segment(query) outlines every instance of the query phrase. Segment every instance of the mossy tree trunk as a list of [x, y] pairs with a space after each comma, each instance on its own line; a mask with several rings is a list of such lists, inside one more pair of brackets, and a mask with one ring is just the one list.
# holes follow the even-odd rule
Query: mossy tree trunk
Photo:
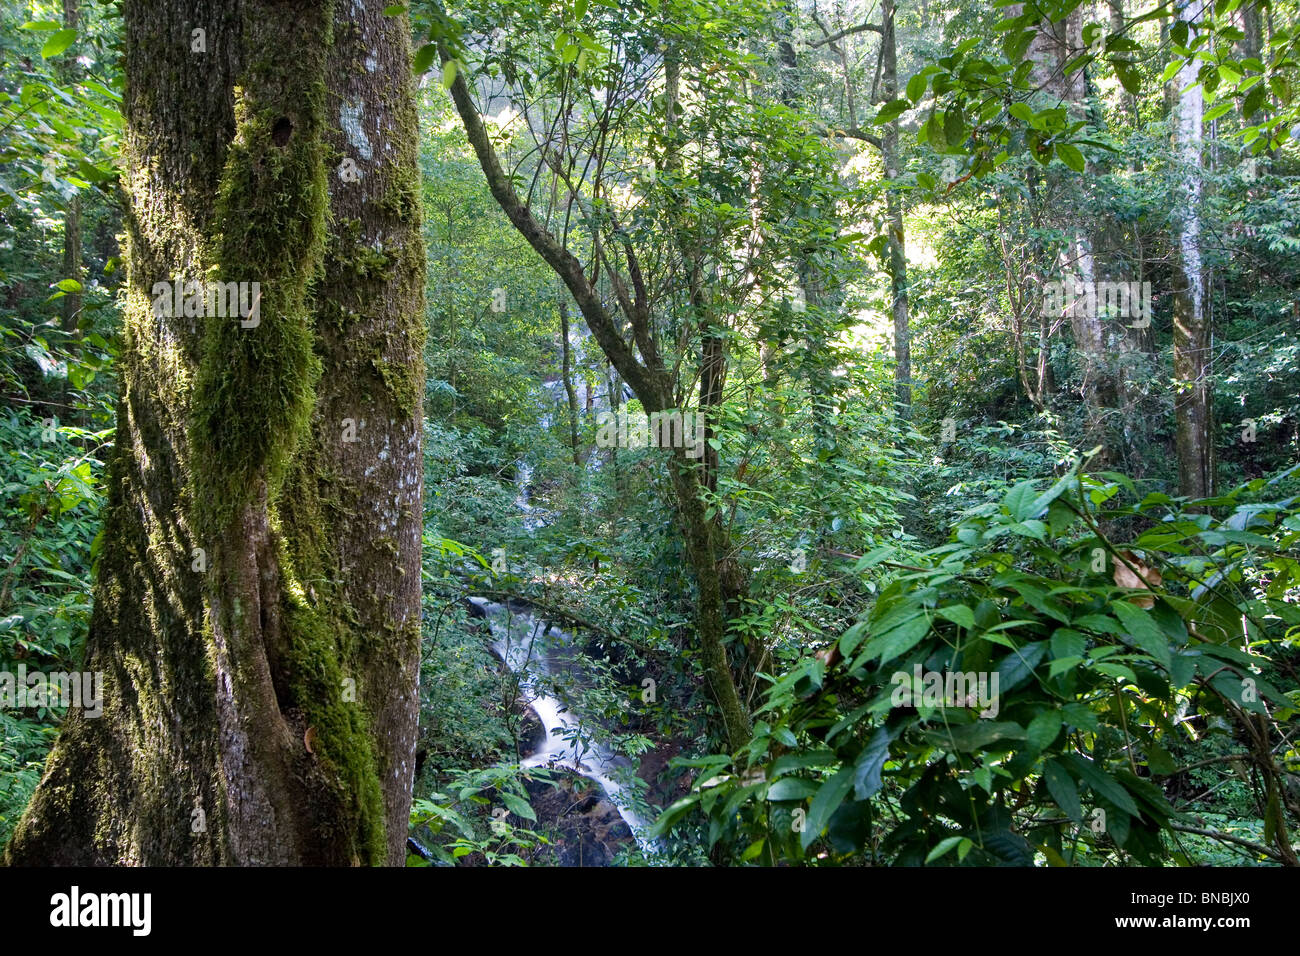
[[[416, 126], [406, 18], [383, 16], [384, 0], [244, 0], [125, 0], [126, 171], [129, 240], [121, 398], [86, 669], [104, 673], [104, 711], [98, 719], [71, 711], [31, 804], [7, 851], [17, 864], [401, 864], [413, 778], [420, 606], [423, 263], [419, 218]], [[259, 303], [247, 318], [155, 314], [155, 283], [182, 281], [258, 282]]]

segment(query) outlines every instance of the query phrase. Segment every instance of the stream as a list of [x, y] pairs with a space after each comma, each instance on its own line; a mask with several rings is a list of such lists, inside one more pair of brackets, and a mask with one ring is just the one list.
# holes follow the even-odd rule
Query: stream
[[659, 842], [647, 836], [651, 825], [634, 808], [623, 784], [617, 779], [632, 774], [630, 762], [590, 739], [593, 726], [558, 699], [544, 692], [545, 679], [573, 646], [570, 636], [557, 627], [547, 628], [545, 622], [528, 611], [516, 610], [481, 597], [470, 597], [470, 601], [481, 609], [487, 617], [493, 638], [493, 649], [519, 678], [520, 694], [540, 719], [546, 735], [537, 750], [520, 761], [522, 767], [551, 767], [568, 769], [596, 783], [628, 826], [641, 849], [649, 856], [660, 851]]

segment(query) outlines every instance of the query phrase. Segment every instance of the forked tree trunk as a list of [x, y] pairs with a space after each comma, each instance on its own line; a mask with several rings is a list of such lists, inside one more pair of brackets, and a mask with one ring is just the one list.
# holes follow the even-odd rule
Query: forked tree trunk
[[[407, 832], [417, 715], [422, 479], [422, 277], [415, 118], [406, 17], [385, 17], [381, 0], [244, 0], [125, 0], [126, 156], [129, 244], [121, 396], [86, 669], [104, 673], [104, 711], [97, 719], [72, 710], [7, 854], [17, 864], [401, 864]], [[156, 285], [181, 279], [259, 283], [260, 301], [247, 318], [155, 313]]]

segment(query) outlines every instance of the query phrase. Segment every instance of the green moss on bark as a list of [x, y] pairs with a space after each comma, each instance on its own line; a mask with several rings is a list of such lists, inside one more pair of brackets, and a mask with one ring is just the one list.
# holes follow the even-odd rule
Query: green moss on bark
[[324, 84], [314, 83], [307, 103], [292, 115], [246, 102], [236, 103], [237, 136], [230, 150], [218, 196], [217, 219], [223, 231], [215, 242], [215, 279], [226, 282], [257, 282], [261, 286], [256, 325], [233, 318], [208, 318], [201, 342], [201, 357], [195, 386], [193, 444], [197, 452], [194, 473], [201, 523], [209, 530], [221, 529], [248, 495], [257, 477], [265, 478], [273, 501], [297, 446], [308, 427], [320, 365], [312, 349], [309, 288], [321, 265], [327, 196], [320, 133]]

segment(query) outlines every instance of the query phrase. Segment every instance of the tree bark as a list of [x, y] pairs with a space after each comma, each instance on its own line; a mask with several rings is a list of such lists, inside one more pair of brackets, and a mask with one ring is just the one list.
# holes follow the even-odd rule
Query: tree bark
[[[125, 0], [127, 292], [118, 423], [85, 669], [104, 673], [103, 716], [71, 711], [7, 856], [15, 864], [400, 865], [404, 860], [414, 762], [420, 597], [423, 278], [415, 120], [407, 18], [383, 16], [384, 0], [275, 0]], [[260, 297], [248, 318], [155, 313], [156, 283], [182, 281], [258, 282]]]
[[[1201, 199], [1204, 102], [1195, 64], [1184, 67], [1174, 79], [1178, 89], [1174, 119], [1176, 149], [1182, 169], [1181, 200], [1177, 215], [1179, 226], [1177, 257], [1182, 286], [1174, 294], [1174, 356], [1176, 439], [1180, 494], [1193, 497], [1212, 496], [1214, 489], [1214, 458], [1210, 380], [1211, 325], [1206, 300], [1206, 285], [1200, 249], [1199, 207]], [[1203, 0], [1191, 0], [1180, 5], [1179, 16], [1196, 28], [1203, 12]]]
[[582, 465], [578, 421], [578, 402], [572, 376], [572, 367], [571, 348], [569, 339], [570, 327], [567, 301], [561, 298], [558, 305], [561, 325], [562, 351], [562, 377], [567, 399], [569, 418], [569, 426], [573, 466], [580, 469]]
[[[82, 252], [81, 201], [79, 192], [69, 200], [64, 219], [64, 241], [62, 271], [61, 277], [82, 283]], [[63, 330], [70, 335], [76, 334], [82, 302], [81, 291], [67, 292], [62, 300]], [[65, 28], [76, 29], [79, 24], [78, 0], [63, 0], [63, 24]], [[70, 52], [64, 59], [62, 71], [65, 79], [71, 84], [76, 82], [78, 70], [75, 54]]]
[[[888, 267], [891, 289], [891, 310], [894, 328], [895, 366], [894, 370], [896, 403], [899, 417], [909, 419], [912, 405], [908, 279], [904, 224], [901, 196], [892, 185], [899, 173], [899, 118], [887, 123], [881, 137], [882, 153], [886, 179], [886, 199], [888, 223]], [[896, 10], [894, 0], [882, 0], [882, 35], [881, 39], [882, 85], [882, 102], [890, 102], [898, 97], [897, 55], [895, 32]]]
[[[1098, 277], [1093, 251], [1094, 243], [1088, 227], [1076, 221], [1058, 219], [1059, 226], [1065, 235], [1065, 243], [1058, 258], [1064, 283], [1081, 282], [1084, 294], [1075, 299], [1068, 316], [1081, 370], [1081, 397], [1086, 414], [1083, 439], [1088, 448], [1099, 446], [1101, 450], [1092, 461], [1092, 468], [1107, 467], [1109, 457], [1106, 422], [1113, 408], [1115, 391], [1107, 353], [1107, 337], [1098, 307], [1096, 293]], [[1086, 93], [1086, 75], [1083, 69], [1067, 75], [1064, 68], [1084, 50], [1082, 12], [1076, 9], [1059, 21], [1041, 20], [1027, 54], [1035, 62], [1033, 81], [1055, 97], [1077, 117], [1081, 117]]]

